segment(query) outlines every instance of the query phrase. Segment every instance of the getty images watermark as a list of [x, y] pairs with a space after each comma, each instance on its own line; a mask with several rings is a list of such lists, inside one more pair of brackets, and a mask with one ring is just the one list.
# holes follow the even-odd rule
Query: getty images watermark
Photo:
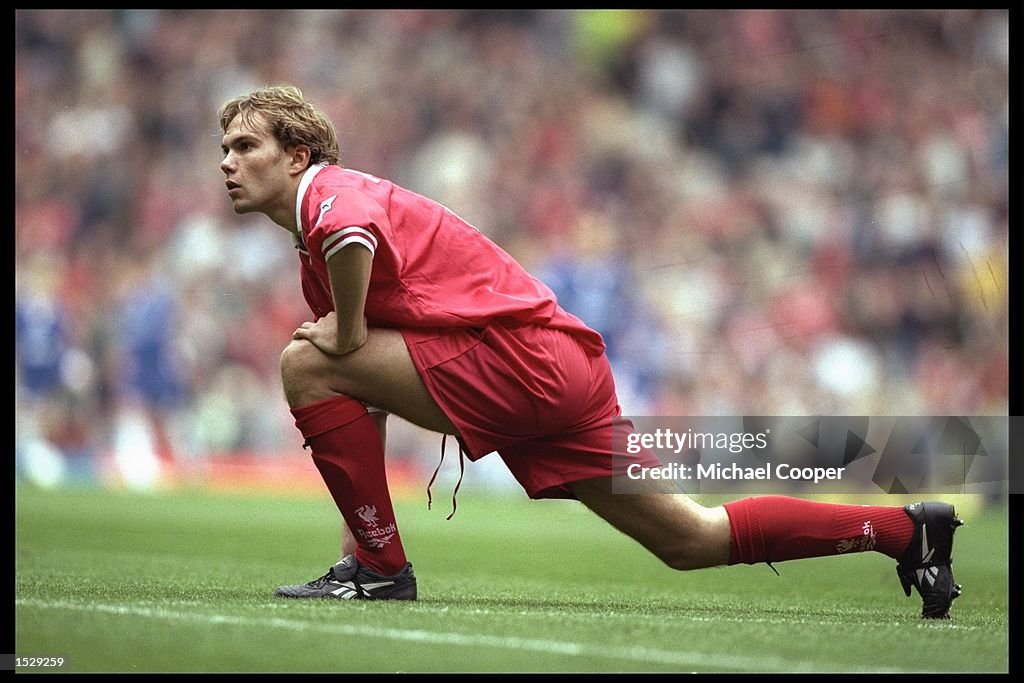
[[686, 493], [733, 493], [787, 491], [834, 493], [977, 493], [993, 495], [1024, 492], [1010, 444], [1021, 444], [1010, 432], [1020, 433], [1019, 423], [1006, 416], [719, 416], [657, 417], [622, 417], [613, 434], [613, 467], [618, 476], [613, 491], [622, 494], [641, 490], [639, 482], [654, 480], [671, 483]]

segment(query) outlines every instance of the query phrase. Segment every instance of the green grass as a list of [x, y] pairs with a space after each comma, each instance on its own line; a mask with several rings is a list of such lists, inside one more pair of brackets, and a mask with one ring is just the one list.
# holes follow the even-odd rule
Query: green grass
[[74, 672], [442, 672], [875, 671], [1008, 671], [1007, 528], [1006, 509], [977, 510], [957, 536], [956, 571], [965, 591], [948, 622], [921, 621], [919, 597], [904, 598], [891, 560], [877, 553], [780, 563], [778, 577], [766, 566], [740, 566], [682, 573], [668, 569], [575, 502], [460, 495], [458, 513], [448, 522], [443, 504], [428, 512], [420, 499], [397, 504], [405, 545], [418, 573], [420, 599], [416, 603], [287, 601], [271, 597], [276, 585], [313, 579], [336, 559], [338, 515], [330, 500], [265, 498], [189, 491], [147, 494], [78, 489], [51, 491], [16, 488], [16, 654], [69, 657]]

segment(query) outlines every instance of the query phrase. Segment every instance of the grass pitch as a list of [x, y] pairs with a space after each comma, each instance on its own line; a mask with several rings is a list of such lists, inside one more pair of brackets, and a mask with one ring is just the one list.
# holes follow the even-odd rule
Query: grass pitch
[[667, 568], [575, 502], [460, 494], [458, 512], [450, 522], [443, 503], [428, 513], [422, 500], [396, 503], [406, 549], [417, 571], [420, 599], [416, 602], [288, 601], [272, 597], [277, 585], [314, 579], [336, 560], [338, 514], [329, 499], [283, 499], [189, 491], [148, 494], [81, 489], [50, 491], [19, 487], [16, 491], [15, 655], [69, 657], [72, 672], [923, 672], [1006, 672], [1009, 667], [1007, 510], [977, 508], [957, 535], [955, 574], [965, 588], [949, 622], [921, 621], [919, 596], [904, 598], [891, 560], [876, 553], [778, 563], [779, 577], [766, 566], [739, 566], [681, 573]]

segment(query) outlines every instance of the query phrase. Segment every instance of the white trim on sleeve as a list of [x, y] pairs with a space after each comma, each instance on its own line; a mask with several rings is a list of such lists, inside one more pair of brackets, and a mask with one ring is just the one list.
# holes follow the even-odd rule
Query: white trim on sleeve
[[347, 245], [355, 243], [365, 246], [373, 255], [378, 245], [376, 237], [366, 229], [355, 226], [351, 226], [330, 235], [323, 241], [321, 249], [326, 261]]

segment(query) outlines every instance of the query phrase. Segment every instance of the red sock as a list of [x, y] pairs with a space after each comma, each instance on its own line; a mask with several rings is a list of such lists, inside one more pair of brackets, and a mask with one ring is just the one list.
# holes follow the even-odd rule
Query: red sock
[[291, 410], [296, 424], [311, 448], [313, 459], [338, 508], [358, 543], [356, 556], [359, 563], [380, 574], [389, 575], [397, 573], [406, 562], [387, 483], [381, 436], [374, 420], [361, 402], [346, 396], [339, 396]]
[[873, 550], [897, 559], [910, 543], [914, 530], [913, 522], [902, 507], [833, 504], [816, 502], [784, 496], [761, 496], [730, 502], [725, 505], [730, 521], [732, 534], [729, 564], [771, 562]]

